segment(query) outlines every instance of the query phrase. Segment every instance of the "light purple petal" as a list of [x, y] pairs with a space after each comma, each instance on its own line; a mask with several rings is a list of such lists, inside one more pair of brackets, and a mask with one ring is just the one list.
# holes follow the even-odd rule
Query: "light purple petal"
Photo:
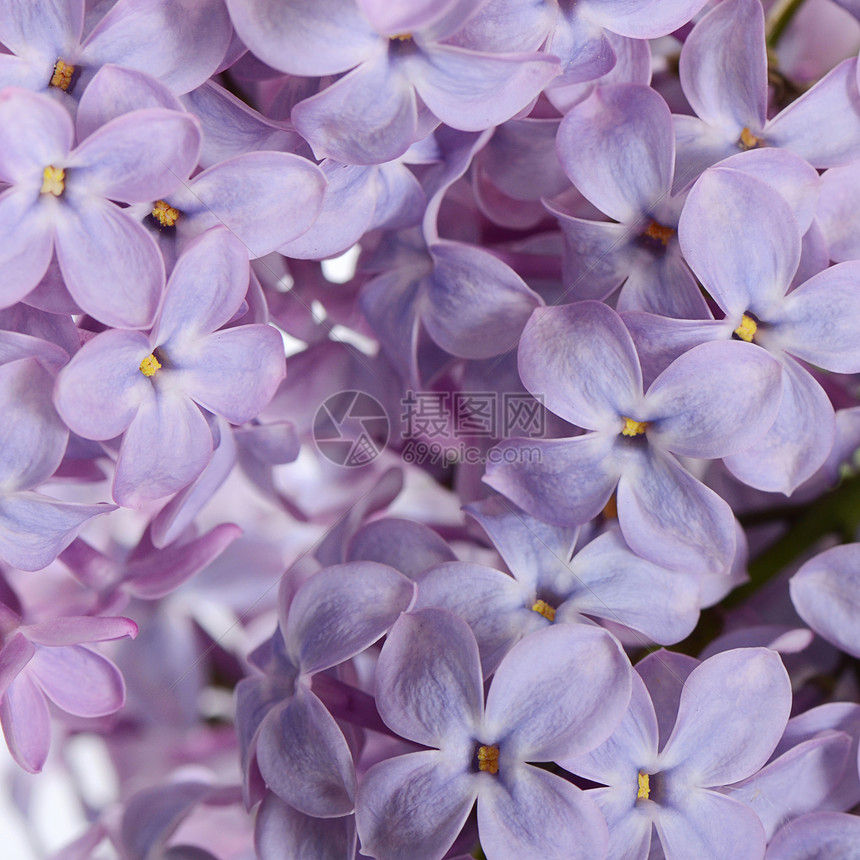
[[678, 194], [689, 187], [707, 168], [725, 159], [738, 153], [735, 132], [710, 126], [695, 116], [681, 115], [673, 115], [676, 147], [675, 172], [672, 194]]
[[104, 716], [115, 712], [122, 707], [125, 699], [125, 687], [121, 673], [111, 661], [94, 651], [79, 645], [71, 645], [58, 648], [38, 648], [29, 666], [30, 672], [45, 694], [61, 709], [76, 716], [89, 717]]
[[860, 609], [860, 548], [857, 544], [847, 544], [826, 550], [804, 564], [790, 580], [790, 592], [792, 601], [800, 617], [821, 636], [841, 649], [854, 656], [860, 656], [860, 626], [857, 622]]
[[374, 30], [353, 0], [298, 0], [289, 4], [274, 0], [228, 0], [227, 4], [236, 31], [251, 51], [270, 66], [292, 74], [308, 76], [327, 75], [345, 71], [359, 64], [378, 48], [381, 38]]
[[725, 458], [725, 464], [731, 473], [744, 483], [761, 490], [789, 494], [814, 474], [825, 461], [834, 443], [835, 423], [831, 404], [824, 390], [808, 371], [789, 357], [784, 357], [782, 397], [775, 421], [766, 434], [749, 448]]
[[539, 95], [544, 86], [559, 73], [558, 59], [549, 55], [531, 54], [490, 55], [442, 44], [434, 44], [421, 52], [420, 57], [409, 57], [408, 75], [424, 103], [441, 120], [454, 128], [469, 131], [480, 131], [509, 120]]
[[446, 351], [464, 358], [485, 358], [497, 355], [513, 348], [532, 311], [541, 303], [540, 299], [510, 267], [482, 249], [458, 243], [448, 242], [431, 245], [430, 249], [435, 265], [432, 274], [425, 279], [421, 315], [429, 334]]
[[457, 7], [465, 7], [465, 15], [481, 4], [481, 0], [473, 0], [463, 3], [458, 0], [407, 0], [357, 0], [357, 4], [376, 31], [388, 36], [425, 30], [445, 15], [449, 15]]
[[788, 675], [777, 652], [762, 648], [748, 648], [723, 652], [706, 660], [688, 676], [682, 692], [676, 725], [660, 756], [661, 771], [672, 771], [672, 779], [684, 779], [684, 784], [705, 787], [719, 786], [739, 781], [756, 772], [769, 758], [784, 731], [791, 707], [791, 687]]
[[48, 269], [52, 256], [54, 241], [51, 209], [39, 205], [39, 196], [33, 187], [11, 187], [0, 195], [0, 235], [4, 236], [0, 250], [0, 265], [3, 271], [3, 280], [0, 286], [0, 307], [10, 307], [22, 299], [36, 287]]
[[428, 746], [464, 749], [467, 761], [471, 753], [470, 743], [479, 724], [483, 709], [482, 681], [477, 642], [465, 621], [443, 610], [426, 609], [402, 615], [389, 632], [377, 664], [376, 675], [377, 705], [381, 717], [390, 728], [402, 736]]
[[619, 222], [631, 225], [663, 203], [671, 185], [674, 160], [674, 132], [669, 108], [657, 92], [644, 85], [618, 84], [613, 86], [598, 87], [590, 97], [573, 108], [564, 118], [558, 132], [558, 154], [568, 176], [581, 193], [600, 210]]
[[860, 162], [843, 167], [829, 169], [821, 177], [821, 182], [817, 220], [826, 237], [830, 258], [836, 261], [860, 260], [860, 238], [852, 226], [855, 202], [860, 191]]
[[161, 254], [153, 237], [144, 227], [111, 202], [94, 197], [77, 198], [74, 205], [64, 209], [62, 218], [56, 221], [56, 250], [61, 270], [70, 294], [82, 308], [104, 324], [118, 328], [146, 328], [152, 323], [164, 288], [164, 265]]
[[680, 357], [659, 375], [648, 391], [645, 400], [644, 419], [653, 422], [647, 432], [649, 442], [680, 455], [706, 459], [715, 459], [744, 450], [763, 436], [775, 419], [782, 395], [782, 366], [765, 350], [751, 343], [726, 341], [700, 344]]
[[111, 640], [128, 637], [135, 638], [138, 631], [137, 625], [128, 618], [113, 617], [61, 616], [22, 628], [26, 633], [28, 639], [38, 645], [56, 647]]
[[422, 572], [433, 565], [456, 560], [456, 556], [442, 537], [429, 527], [415, 521], [390, 517], [366, 523], [350, 540], [346, 551], [347, 561], [371, 561], [391, 566], [413, 580]]
[[682, 858], [686, 857], [709, 858], [730, 857], [734, 860], [761, 860], [766, 843], [764, 830], [756, 814], [748, 807], [728, 797], [708, 790], [691, 789], [671, 805], [661, 805], [654, 821], [667, 858]]
[[343, 78], [316, 95], [297, 104], [290, 115], [295, 127], [310, 143], [317, 158], [329, 157], [348, 164], [377, 164], [393, 160], [403, 154], [418, 136], [418, 114], [414, 90], [400, 67], [391, 63], [385, 47]]
[[281, 860], [285, 856], [303, 860], [327, 857], [344, 859], [355, 854], [355, 830], [354, 821], [351, 816], [336, 818], [316, 818], [303, 814], [284, 803], [274, 793], [267, 793], [257, 813], [255, 826], [254, 843], [259, 857], [263, 860]]
[[283, 628], [287, 650], [303, 673], [319, 672], [348, 660], [367, 648], [388, 631], [402, 612], [407, 610], [414, 597], [414, 584], [400, 573], [389, 566], [366, 561], [359, 561], [328, 567], [311, 577], [297, 592], [290, 606], [289, 613]]
[[692, 657], [676, 652], [659, 649], [650, 653], [636, 664], [635, 669], [645, 684], [652, 702], [657, 719], [659, 732], [659, 749], [663, 747], [670, 736], [676, 720], [682, 689], [687, 677], [702, 662]]
[[111, 63], [148, 73], [162, 81], [175, 93], [182, 94], [200, 85], [216, 71], [228, 48], [232, 34], [229, 16], [221, 0], [119, 0], [107, 13], [88, 37], [82, 51], [82, 59], [94, 65]]
[[616, 436], [591, 433], [574, 438], [553, 440], [530, 439], [508, 440], [495, 447], [489, 457], [484, 481], [534, 516], [552, 524], [569, 527], [583, 524], [599, 513], [608, 501], [621, 473], [621, 466], [616, 455]]
[[256, 755], [260, 770], [270, 789], [294, 808], [316, 817], [337, 817], [353, 812], [355, 791], [355, 774], [351, 754], [345, 738], [334, 719], [315, 695], [300, 685], [293, 696], [283, 704], [272, 709], [262, 721], [257, 740]]
[[[769, 309], [783, 297], [799, 264], [801, 248], [799, 226], [788, 204], [780, 194], [762, 181], [739, 171], [715, 168], [703, 175], [689, 193], [679, 224], [679, 240], [686, 260], [705, 287], [727, 314], [734, 315], [752, 310], [760, 317], [767, 318]], [[749, 218], [751, 212], [767, 212], [767, 218]]]
[[14, 183], [34, 180], [40, 186], [41, 173], [46, 165], [60, 166], [68, 155], [74, 136], [72, 121], [67, 111], [50, 97], [15, 88], [9, 88], [0, 93], [0, 179]]
[[44, 765], [49, 751], [51, 731], [49, 711], [44, 696], [27, 673], [20, 675], [6, 691], [0, 703], [0, 721], [9, 751], [17, 763], [29, 773], [39, 773]]
[[313, 224], [322, 205], [325, 182], [322, 172], [309, 160], [289, 153], [253, 152], [240, 155], [212, 167], [195, 177], [191, 183], [171, 196], [170, 203], [183, 213], [177, 225], [181, 234], [184, 227], [197, 233], [217, 225], [224, 225], [245, 247], [250, 259], [259, 258], [301, 235]]
[[759, 0], [729, 0], [715, 7], [700, 21], [686, 40], [681, 54], [679, 71], [683, 90], [695, 113], [709, 125], [721, 127], [738, 136], [744, 127], [757, 135], [765, 125], [767, 92], [767, 64], [764, 28], [764, 14]]
[[3, 0], [0, 7], [0, 41], [14, 53], [20, 54], [35, 50], [58, 56], [76, 47], [82, 31], [84, 15], [85, 0], [56, 0], [46, 3], [31, 4], [23, 0]]
[[776, 834], [767, 851], [766, 860], [817, 860], [817, 858], [848, 858], [856, 848], [860, 837], [860, 820], [859, 816], [838, 812], [816, 812], [792, 821]]
[[674, 458], [655, 450], [635, 453], [619, 481], [617, 495], [619, 520], [624, 537], [631, 549], [651, 561], [669, 568], [689, 572], [726, 572], [735, 552], [734, 520], [731, 509], [724, 500], [685, 471]]
[[852, 58], [842, 62], [817, 83], [814, 87], [786, 108], [765, 127], [765, 135], [770, 145], [789, 149], [807, 160], [815, 168], [826, 168], [848, 164], [860, 157], [860, 93], [857, 86], [857, 58]]
[[152, 383], [140, 372], [140, 364], [152, 351], [148, 338], [141, 333], [118, 330], [104, 332], [90, 340], [58, 375], [55, 394], [55, 404], [63, 419], [73, 431], [88, 439], [104, 440], [116, 437], [127, 429], [141, 404], [153, 397]]
[[548, 409], [571, 423], [587, 429], [620, 432], [623, 417], [629, 417], [641, 405], [642, 391], [641, 371], [633, 342], [620, 317], [609, 307], [598, 302], [590, 301], [567, 305], [536, 309], [523, 332], [518, 353], [519, 372], [526, 388], [543, 402]]
[[563, 857], [572, 860], [588, 860], [605, 856], [608, 839], [606, 824], [598, 808], [587, 794], [557, 775], [526, 765], [517, 765], [513, 774], [508, 772], [505, 780], [501, 769], [498, 777], [481, 785], [478, 802], [478, 827], [482, 848], [489, 857], [507, 860], [543, 860]]
[[637, 39], [657, 38], [670, 33], [692, 19], [705, 3], [701, 0], [642, 0], [622, 2], [615, 0], [585, 0], [582, 4], [590, 17], [615, 33]]
[[125, 507], [137, 507], [145, 501], [161, 498], [182, 489], [201, 473], [211, 458], [213, 446], [212, 437], [206, 420], [194, 402], [181, 392], [163, 390], [141, 405], [124, 436], [114, 477], [113, 494], [116, 501]]
[[356, 821], [362, 854], [385, 860], [396, 860], [407, 857], [442, 857], [451, 846], [464, 824], [478, 794], [478, 782], [473, 774], [467, 772], [465, 762], [452, 760], [445, 753], [433, 750], [399, 756], [379, 763], [368, 771], [360, 787], [356, 808]]
[[130, 111], [113, 119], [84, 140], [67, 161], [70, 172], [69, 185], [114, 200], [129, 203], [147, 202], [166, 196], [183, 182], [196, 165], [200, 142], [199, 122], [190, 114], [157, 108]]
[[583, 754], [605, 741], [622, 719], [630, 699], [630, 672], [629, 663], [614, 638], [600, 628], [583, 625], [554, 625], [533, 633], [518, 642], [508, 653], [494, 675], [487, 699], [484, 727], [493, 742], [498, 742], [503, 756], [515, 756], [517, 760], [544, 761]]
[[7, 638], [0, 652], [0, 701], [9, 686], [20, 673], [30, 660], [35, 652], [35, 648], [26, 636], [20, 632], [16, 632]]

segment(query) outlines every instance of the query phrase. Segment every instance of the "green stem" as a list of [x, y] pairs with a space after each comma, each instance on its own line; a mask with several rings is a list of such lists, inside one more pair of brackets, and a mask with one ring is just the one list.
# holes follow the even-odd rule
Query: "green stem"
[[769, 49], [774, 49], [777, 45], [787, 27], [796, 13], [806, 0], [784, 0], [784, 2], [777, 4], [771, 12], [766, 25], [766, 44]]

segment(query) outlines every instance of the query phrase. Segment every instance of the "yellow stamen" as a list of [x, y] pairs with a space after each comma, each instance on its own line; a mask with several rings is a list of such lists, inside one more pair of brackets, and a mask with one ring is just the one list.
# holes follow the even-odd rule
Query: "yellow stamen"
[[495, 746], [481, 746], [478, 750], [477, 757], [479, 770], [485, 772], [492, 774], [497, 774], [499, 769], [499, 748]]
[[753, 342], [757, 329], [757, 324], [755, 320], [744, 313], [739, 326], [733, 331], [737, 337], [746, 342]]
[[75, 71], [75, 67], [67, 63], [61, 59], [58, 59], [54, 67], [52, 75], [49, 84], [62, 90], [67, 91], [73, 75]]
[[737, 144], [739, 148], [745, 151], [758, 148], [764, 145], [764, 139], [756, 136], [746, 127], [744, 127], [741, 133]]
[[648, 426], [648, 422], [641, 422], [630, 418], [624, 417], [625, 425], [621, 432], [623, 436], [633, 437], [644, 434]]
[[604, 519], [618, 519], [617, 499], [614, 492], [604, 507], [602, 513]]
[[638, 776], [638, 799], [648, 799], [650, 794], [650, 785], [649, 774], [640, 772]]
[[163, 227], [170, 227], [174, 226], [180, 215], [179, 210], [170, 206], [165, 200], [157, 200], [151, 214]]
[[151, 377], [163, 366], [153, 354], [151, 354], [143, 359], [139, 367], [142, 374], [147, 377]]
[[543, 600], [542, 599], [537, 601], [532, 605], [531, 609], [544, 617], [551, 622], [554, 622], [556, 613], [555, 609]]
[[398, 41], [403, 42], [408, 41], [412, 39], [412, 34], [407, 32], [408, 33], [404, 33], [391, 36], [390, 39], [392, 41]]
[[51, 194], [57, 197], [63, 194], [64, 188], [65, 172], [63, 168], [57, 168], [52, 166], [44, 167], [43, 176], [43, 183], [41, 189], [41, 194]]
[[643, 235], [655, 240], [659, 241], [666, 247], [676, 232], [675, 229], [663, 225], [652, 219], [643, 233]]

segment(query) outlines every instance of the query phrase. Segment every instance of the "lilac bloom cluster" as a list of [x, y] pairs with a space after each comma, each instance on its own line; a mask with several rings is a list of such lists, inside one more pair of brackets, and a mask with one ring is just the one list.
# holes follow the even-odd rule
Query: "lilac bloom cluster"
[[0, 0], [0, 725], [8, 796], [0, 854], [22, 860], [568, 860], [847, 860], [860, 854], [860, 2], [836, 0]]

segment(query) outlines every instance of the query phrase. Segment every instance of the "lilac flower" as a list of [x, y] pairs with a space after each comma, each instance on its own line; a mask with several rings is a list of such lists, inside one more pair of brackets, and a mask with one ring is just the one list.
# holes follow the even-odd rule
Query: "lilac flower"
[[849, 857], [856, 849], [860, 835], [860, 817], [839, 812], [813, 812], [791, 822], [778, 832], [768, 847], [764, 860], [836, 860]]
[[603, 745], [587, 755], [562, 759], [560, 764], [573, 772], [608, 787], [589, 792], [606, 816], [610, 833], [609, 860], [643, 860], [648, 857], [653, 822], [667, 858], [698, 857], [761, 860], [766, 842], [763, 827], [752, 809], [724, 794], [722, 788], [757, 772], [769, 757], [784, 731], [791, 704], [791, 683], [778, 655], [766, 648], [737, 649], [713, 656], [691, 671], [684, 682], [673, 731], [661, 750], [658, 746], [658, 701], [653, 702], [643, 681], [635, 673], [630, 708], [615, 733]]
[[132, 203], [157, 197], [174, 189], [196, 164], [200, 136], [195, 119], [186, 114], [158, 109], [135, 111], [116, 118], [72, 149], [73, 125], [66, 111], [49, 98], [10, 87], [0, 92], [0, 179], [11, 184], [0, 196], [0, 258], [4, 273], [0, 302], [6, 308], [23, 298], [41, 281], [55, 251], [61, 274], [70, 295], [81, 308], [107, 325], [142, 328], [151, 324], [161, 298], [164, 284], [163, 264], [157, 246], [146, 230], [113, 201]]
[[618, 315], [604, 304], [590, 301], [535, 311], [520, 341], [519, 368], [525, 387], [565, 420], [591, 431], [575, 438], [551, 440], [511, 440], [498, 446], [501, 452], [517, 452], [527, 447], [540, 452], [540, 459], [504, 453], [488, 466], [485, 481], [537, 518], [560, 525], [582, 524], [601, 511], [617, 486], [618, 519], [624, 539], [634, 552], [659, 565], [701, 572], [726, 570], [734, 555], [735, 530], [729, 505], [685, 471], [673, 455], [710, 459], [740, 451], [754, 443], [772, 423], [781, 389], [779, 364], [762, 352], [742, 343], [702, 344], [675, 360], [643, 394], [641, 370], [633, 342]]
[[529, 105], [559, 70], [556, 59], [536, 53], [490, 54], [445, 44], [479, 4], [480, 0], [460, 0], [439, 5], [398, 3], [390, 8], [373, 0], [328, 0], [323, 4], [306, 0], [286, 6], [267, 0], [231, 0], [228, 4], [235, 28], [250, 49], [271, 66], [293, 74], [315, 76], [352, 71], [337, 82], [294, 108], [291, 116], [298, 131], [310, 142], [318, 158], [329, 157], [348, 164], [374, 164], [394, 160], [440, 121], [460, 130], [477, 131], [499, 124]]
[[131, 506], [176, 492], [197, 477], [212, 455], [213, 439], [201, 407], [239, 425], [255, 417], [271, 398], [285, 371], [281, 337], [271, 326], [249, 325], [219, 330], [239, 308], [248, 286], [248, 262], [244, 247], [222, 228], [215, 228], [196, 239], [176, 264], [156, 326], [149, 335], [116, 329], [104, 332], [88, 342], [58, 377], [55, 401], [67, 424], [85, 438], [105, 440], [124, 434], [117, 462], [112, 493], [120, 504]]
[[127, 618], [61, 617], [29, 624], [4, 604], [0, 604], [0, 721], [11, 755], [21, 767], [32, 773], [39, 772], [45, 763], [50, 745], [50, 719], [46, 697], [68, 714], [85, 717], [95, 717], [115, 713], [123, 704], [126, 693], [122, 676], [114, 664], [99, 653], [84, 646], [90, 643], [137, 635], [137, 626]]
[[432, 748], [389, 759], [371, 767], [359, 788], [356, 818], [362, 853], [384, 860], [409, 854], [426, 858], [442, 858], [452, 844], [477, 798], [480, 841], [487, 858], [590, 858], [604, 855], [606, 835], [602, 821], [583, 793], [571, 783], [525, 762], [554, 760], [595, 748], [617, 723], [628, 699], [628, 663], [611, 637], [599, 628], [560, 625], [542, 630], [516, 644], [499, 666], [484, 702], [477, 643], [465, 622], [442, 610], [429, 609], [401, 616], [390, 632], [377, 664], [377, 705], [386, 724], [403, 737]]

